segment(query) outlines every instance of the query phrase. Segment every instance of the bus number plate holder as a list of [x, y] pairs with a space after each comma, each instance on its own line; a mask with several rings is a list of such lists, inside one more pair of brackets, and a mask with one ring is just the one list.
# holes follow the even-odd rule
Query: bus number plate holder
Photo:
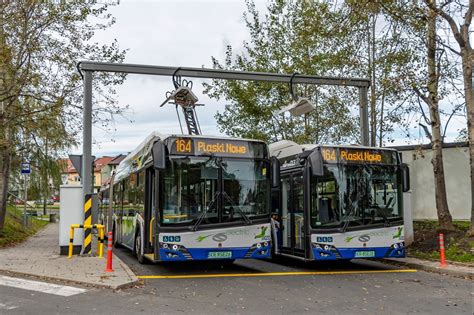
[[208, 252], [208, 258], [211, 259], [219, 259], [232, 258], [232, 251], [210, 251], [212, 252]]
[[375, 251], [356, 251], [354, 257], [357, 258], [362, 258], [375, 257]]

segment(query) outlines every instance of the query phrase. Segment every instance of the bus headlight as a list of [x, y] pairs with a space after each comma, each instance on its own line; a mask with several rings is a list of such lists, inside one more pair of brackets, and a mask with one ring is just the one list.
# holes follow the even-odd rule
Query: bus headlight
[[177, 251], [179, 247], [178, 246], [178, 245], [174, 244], [172, 247], [172, 249], [176, 251], [176, 249]]

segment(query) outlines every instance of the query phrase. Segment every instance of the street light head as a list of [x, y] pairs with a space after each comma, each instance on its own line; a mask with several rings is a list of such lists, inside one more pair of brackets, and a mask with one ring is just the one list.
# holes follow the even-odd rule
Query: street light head
[[285, 107], [276, 112], [277, 114], [281, 114], [288, 111], [293, 116], [299, 116], [310, 113], [310, 112], [316, 108], [316, 107], [311, 101], [306, 98], [298, 97], [296, 101]]

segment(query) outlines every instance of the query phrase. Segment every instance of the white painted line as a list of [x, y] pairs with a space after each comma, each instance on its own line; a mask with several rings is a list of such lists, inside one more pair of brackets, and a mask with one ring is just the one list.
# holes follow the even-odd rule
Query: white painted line
[[47, 283], [43, 282], [29, 280], [4, 276], [0, 276], [0, 285], [41, 292], [44, 293], [57, 295], [62, 296], [70, 296], [86, 292], [87, 290], [80, 288], [73, 287]]
[[0, 303], [0, 310], [12, 310], [18, 308], [18, 306], [13, 306], [15, 305], [10, 306], [6, 305], [8, 304]]

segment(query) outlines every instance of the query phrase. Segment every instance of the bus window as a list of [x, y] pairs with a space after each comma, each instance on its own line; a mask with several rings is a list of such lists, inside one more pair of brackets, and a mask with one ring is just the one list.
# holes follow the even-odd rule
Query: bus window
[[139, 214], [143, 217], [144, 217], [144, 213], [145, 195], [145, 172], [144, 170], [137, 174], [137, 185], [135, 199], [135, 207]]
[[338, 199], [336, 186], [337, 184], [334, 174], [326, 169], [324, 176], [316, 178], [316, 177], [311, 178], [312, 183], [311, 196], [311, 222], [313, 226], [316, 226], [331, 223], [338, 222], [339, 217], [338, 208]]

